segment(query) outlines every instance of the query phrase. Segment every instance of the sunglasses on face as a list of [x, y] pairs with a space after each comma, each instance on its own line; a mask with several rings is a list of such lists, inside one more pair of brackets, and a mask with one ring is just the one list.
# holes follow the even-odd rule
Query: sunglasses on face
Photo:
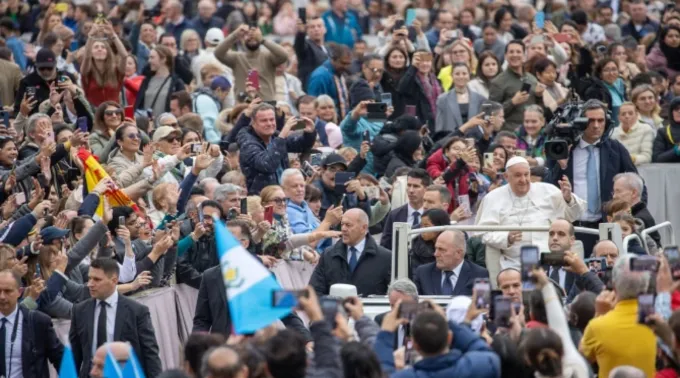
[[163, 140], [169, 143], [179, 142], [180, 141], [179, 137], [167, 137], [169, 138], [164, 138]]
[[273, 202], [277, 204], [277, 205], [281, 205], [285, 203], [285, 199], [279, 198], [276, 198], [272, 199], [268, 202]]
[[37, 69], [40, 71], [48, 72], [51, 71], [55, 69], [55, 67], [42, 67]]
[[126, 136], [130, 139], [136, 140], [141, 139], [141, 134], [139, 133], [131, 133]]
[[124, 113], [120, 110], [105, 110], [104, 114], [106, 115], [104, 116], [109, 116], [120, 115]]

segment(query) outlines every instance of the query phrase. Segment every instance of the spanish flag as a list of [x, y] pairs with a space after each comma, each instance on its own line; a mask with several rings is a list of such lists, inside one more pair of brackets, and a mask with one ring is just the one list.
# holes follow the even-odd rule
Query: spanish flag
[[[85, 179], [85, 188], [87, 193], [91, 192], [100, 180], [110, 177], [104, 169], [99, 163], [96, 157], [87, 150], [82, 147], [77, 154], [78, 158], [82, 161], [85, 169], [84, 175]], [[111, 207], [127, 206], [133, 208], [135, 212], [139, 213], [139, 209], [137, 206], [122, 190], [116, 187], [117, 188], [107, 190], [104, 194], [109, 201]], [[99, 217], [103, 216], [104, 206], [103, 200], [100, 202], [95, 214]]]

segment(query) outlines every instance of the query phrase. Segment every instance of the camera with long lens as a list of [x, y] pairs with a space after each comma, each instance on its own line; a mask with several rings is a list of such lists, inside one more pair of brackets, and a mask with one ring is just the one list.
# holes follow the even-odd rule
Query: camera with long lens
[[581, 117], [582, 111], [583, 103], [571, 102], [561, 106], [555, 111], [554, 116], [546, 128], [546, 132], [547, 140], [544, 145], [545, 154], [549, 159], [558, 160], [566, 159], [569, 157], [570, 147], [575, 145], [580, 139], [588, 124], [588, 118]]

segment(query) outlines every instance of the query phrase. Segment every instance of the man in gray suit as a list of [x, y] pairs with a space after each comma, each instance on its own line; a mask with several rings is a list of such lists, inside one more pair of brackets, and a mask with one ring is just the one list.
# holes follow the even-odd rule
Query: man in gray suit
[[137, 353], [144, 372], [147, 377], [157, 377], [162, 370], [158, 347], [148, 307], [117, 293], [119, 270], [117, 262], [109, 258], [99, 258], [90, 263], [88, 286], [91, 298], [75, 305], [73, 309], [69, 337], [76, 367], [79, 371], [79, 377], [84, 378], [89, 376], [91, 362], [97, 348], [106, 343], [116, 341], [128, 342]]

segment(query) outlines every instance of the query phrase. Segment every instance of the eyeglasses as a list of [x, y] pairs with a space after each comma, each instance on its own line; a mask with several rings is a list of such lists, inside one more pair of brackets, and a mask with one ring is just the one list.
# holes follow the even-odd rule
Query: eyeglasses
[[122, 115], [123, 113], [123, 111], [119, 110], [105, 110], [104, 113], [105, 116], [107, 116]]
[[277, 204], [278, 205], [280, 205], [285, 203], [285, 199], [281, 198], [274, 198], [269, 201], [270, 203], [273, 202]]
[[51, 71], [55, 69], [55, 67], [41, 67], [37, 69], [40, 71]]
[[137, 140], [137, 139], [141, 139], [141, 134], [139, 133], [131, 133], [126, 136], [130, 139]]
[[175, 136], [171, 136], [171, 137], [164, 138], [163, 140], [169, 143], [178, 142], [180, 141], [180, 138]]

